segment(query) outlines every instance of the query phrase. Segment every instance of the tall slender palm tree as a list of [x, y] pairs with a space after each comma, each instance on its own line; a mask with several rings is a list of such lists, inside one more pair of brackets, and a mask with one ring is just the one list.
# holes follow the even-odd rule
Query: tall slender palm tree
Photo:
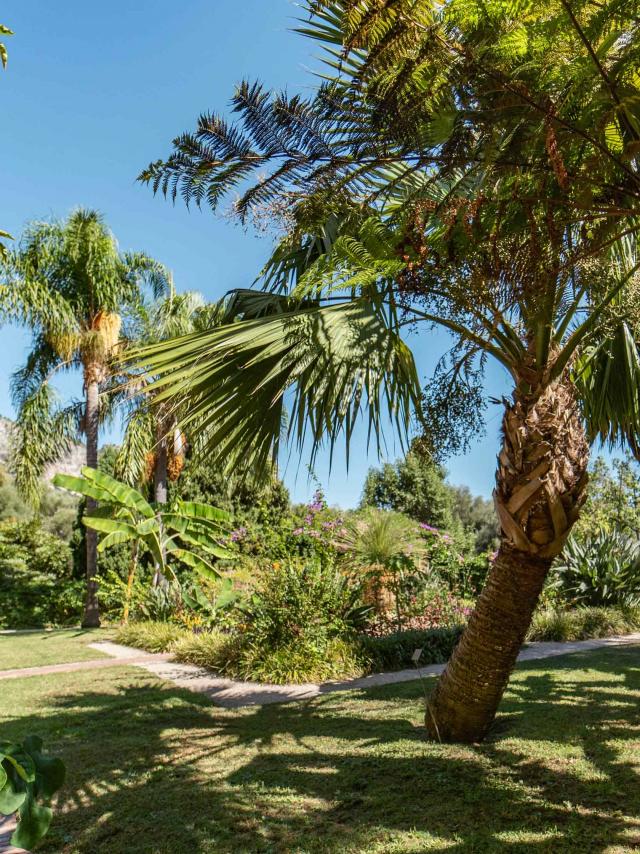
[[258, 85], [241, 84], [233, 100], [239, 123], [202, 115], [196, 133], [177, 138], [173, 155], [150, 166], [141, 176], [157, 190], [216, 206], [226, 193], [257, 172], [259, 179], [244, 189], [237, 206], [240, 217], [265, 203], [285, 212], [290, 230], [266, 269], [264, 299], [281, 311], [148, 350], [140, 356], [156, 377], [158, 399], [181, 401], [184, 423], [212, 423], [208, 449], [225, 463], [277, 454], [285, 392], [290, 389], [290, 429], [302, 447], [309, 428], [314, 445], [350, 435], [358, 412], [365, 408], [374, 437], [380, 435], [382, 411], [388, 407], [402, 427], [420, 395], [413, 360], [401, 337], [406, 326], [427, 331], [436, 324], [452, 333], [455, 343], [417, 408], [432, 418], [476, 425], [482, 370], [490, 357], [504, 367], [514, 383], [511, 398], [504, 401], [503, 433], [494, 494], [502, 530], [498, 555], [469, 625], [429, 703], [426, 725], [435, 738], [473, 742], [487, 734], [552, 562], [561, 551], [585, 497], [589, 443], [597, 437], [636, 444], [640, 427], [639, 286], [636, 244], [640, 91], [635, 69], [637, 17], [617, 0], [508, 4], [339, 1], [316, 0], [304, 32], [328, 45], [327, 62], [335, 75], [310, 99], [269, 94]]
[[[3, 68], [6, 68], [8, 57], [7, 49], [4, 43], [0, 42], [0, 61]], [[0, 24], [0, 36], [13, 35], [13, 31], [5, 25]], [[0, 260], [6, 259], [6, 248], [0, 239]], [[11, 235], [7, 231], [0, 230], [0, 238], [6, 238], [11, 239]]]
[[[98, 212], [78, 209], [62, 222], [35, 222], [27, 228], [16, 250], [10, 253], [3, 269], [5, 281], [0, 288], [0, 312], [4, 320], [21, 323], [32, 331], [33, 346], [24, 366], [14, 374], [12, 382], [13, 399], [18, 413], [14, 439], [13, 466], [19, 491], [34, 503], [38, 501], [44, 469], [81, 437], [86, 439], [86, 464], [97, 468], [99, 424], [110, 412], [108, 402], [101, 399], [101, 390], [111, 375], [113, 358], [119, 347], [122, 310], [141, 301], [146, 285], [158, 296], [167, 290], [167, 276], [162, 266], [143, 254], [121, 253], [113, 236]], [[97, 597], [97, 544], [95, 532], [88, 532], [86, 538], [87, 593], [83, 621], [84, 626], [99, 626], [99, 609]], [[61, 407], [56, 404], [52, 382], [57, 374], [74, 369], [82, 370], [84, 398]], [[89, 510], [95, 509], [93, 500], [89, 498]]]

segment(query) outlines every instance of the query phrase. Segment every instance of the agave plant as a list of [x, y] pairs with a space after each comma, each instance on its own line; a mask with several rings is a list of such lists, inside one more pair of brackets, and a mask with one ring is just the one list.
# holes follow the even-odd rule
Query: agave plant
[[[218, 579], [221, 575], [210, 559], [230, 559], [234, 554], [225, 544], [231, 529], [230, 516], [225, 512], [205, 504], [178, 500], [170, 507], [155, 509], [139, 491], [95, 469], [84, 467], [81, 478], [58, 473], [53, 480], [55, 485], [99, 502], [98, 508], [84, 515], [82, 521], [85, 526], [104, 535], [98, 546], [99, 551], [126, 543], [132, 543], [132, 554], [128, 582], [127, 602], [129, 601], [140, 550], [145, 547], [153, 558], [157, 574], [178, 581], [171, 562], [181, 563], [205, 578]], [[128, 607], [125, 612], [125, 622], [128, 615]]]
[[[503, 401], [503, 428], [494, 495], [501, 526], [500, 548], [469, 624], [429, 702], [428, 729], [439, 740], [477, 741], [489, 730], [553, 560], [560, 554], [585, 501], [589, 444], [598, 437], [636, 447], [640, 430], [639, 259], [636, 246], [640, 125], [636, 11], [618, 0], [486, 3], [469, 0], [436, 4], [428, 0], [309, 0], [305, 34], [325, 45], [325, 79], [311, 98], [268, 93], [260, 84], [241, 83], [234, 96], [234, 123], [214, 114], [202, 115], [195, 132], [177, 138], [172, 155], [151, 165], [140, 177], [162, 193], [216, 206], [243, 183], [236, 211], [244, 219], [256, 205], [287, 210], [288, 231], [264, 272], [264, 293], [255, 297], [272, 306], [271, 313], [145, 351], [140, 357], [157, 379], [158, 397], [189, 407], [184, 423], [209, 424], [208, 451], [224, 465], [247, 459], [260, 463], [279, 450], [285, 398], [290, 404], [289, 431], [300, 447], [350, 437], [360, 412], [365, 412], [371, 434], [378, 442], [387, 411], [405, 429], [414, 411], [445, 440], [457, 427], [475, 434], [481, 425], [483, 370], [493, 358], [511, 379], [512, 395]], [[428, 341], [434, 325], [451, 333], [454, 343], [423, 395], [404, 333], [411, 328]]]
[[609, 606], [613, 605], [634, 606], [640, 604], [640, 541], [620, 533], [600, 530], [582, 540], [572, 537], [568, 541], [564, 551], [554, 569], [553, 586], [574, 604], [585, 606]]

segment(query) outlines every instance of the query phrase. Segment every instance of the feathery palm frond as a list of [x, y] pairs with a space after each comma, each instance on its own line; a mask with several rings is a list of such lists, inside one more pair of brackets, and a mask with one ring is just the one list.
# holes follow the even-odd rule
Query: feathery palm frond
[[[86, 427], [79, 402], [59, 408], [50, 382], [59, 372], [81, 367], [86, 384], [89, 378], [103, 384], [111, 372], [111, 361], [120, 343], [120, 313], [140, 303], [146, 286], [154, 293], [165, 293], [169, 287], [169, 275], [162, 266], [141, 253], [120, 254], [114, 238], [98, 212], [80, 209], [71, 214], [65, 222], [34, 222], [27, 227], [16, 249], [9, 253], [3, 268], [5, 282], [0, 288], [0, 317], [31, 328], [33, 335], [33, 347], [25, 364], [12, 378], [12, 393], [17, 412], [13, 461], [18, 486], [30, 500], [36, 501], [40, 490], [38, 482], [46, 467], [80, 439]], [[113, 415], [113, 399], [103, 397], [96, 423], [102, 423]]]
[[575, 366], [575, 375], [588, 432], [592, 440], [599, 438], [610, 445], [628, 445], [636, 457], [640, 459], [640, 346], [627, 323], [621, 322], [611, 336], [587, 348]]

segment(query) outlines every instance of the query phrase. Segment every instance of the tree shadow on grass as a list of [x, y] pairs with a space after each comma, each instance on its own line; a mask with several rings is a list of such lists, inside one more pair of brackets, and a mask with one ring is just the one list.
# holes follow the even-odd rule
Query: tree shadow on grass
[[2, 727], [10, 738], [37, 731], [68, 764], [68, 781], [51, 836], [42, 850], [66, 852], [282, 852], [372, 852], [436, 850], [482, 852], [633, 851], [640, 843], [640, 778], [632, 755], [640, 753], [640, 652], [634, 648], [524, 665], [503, 704], [497, 728], [485, 744], [477, 746], [442, 746], [426, 742], [421, 724], [423, 710], [420, 685], [414, 682], [285, 705], [229, 710], [213, 708], [204, 697], [150, 681], [129, 670], [110, 674], [106, 690], [77, 686], [72, 695], [52, 694], [52, 716], [22, 718]]

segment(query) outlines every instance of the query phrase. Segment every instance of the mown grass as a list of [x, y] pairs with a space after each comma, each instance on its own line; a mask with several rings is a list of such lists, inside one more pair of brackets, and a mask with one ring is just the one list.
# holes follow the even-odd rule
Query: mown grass
[[480, 746], [439, 746], [424, 739], [422, 689], [418, 682], [323, 697], [304, 703], [226, 710], [213, 707], [204, 697], [160, 683], [133, 667], [16, 680], [3, 684], [0, 725], [3, 738], [16, 739], [35, 731], [68, 763], [68, 781], [58, 804], [52, 831], [41, 850], [66, 854], [120, 852], [131, 854], [211, 854], [221, 852], [332, 852], [390, 854], [401, 852], [601, 852], [605, 854], [638, 851], [640, 836], [640, 647], [628, 647], [522, 664], [513, 679], [491, 738]]
[[62, 629], [62, 630], [31, 632], [18, 632], [14, 634], [0, 634], [0, 670], [41, 666], [102, 658], [106, 654], [88, 647], [89, 643], [111, 639], [111, 633], [107, 630]]

